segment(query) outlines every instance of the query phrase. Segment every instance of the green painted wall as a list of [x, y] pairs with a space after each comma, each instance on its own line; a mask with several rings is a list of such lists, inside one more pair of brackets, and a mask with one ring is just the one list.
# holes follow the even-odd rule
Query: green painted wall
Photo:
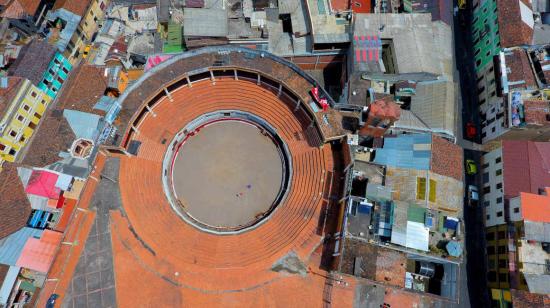
[[493, 61], [493, 57], [500, 52], [500, 42], [497, 12], [497, 5], [496, 0], [489, 0], [487, 1], [482, 1], [480, 5], [474, 10], [472, 30], [474, 46], [474, 52], [476, 67], [477, 71], [482, 71], [485, 67], [485, 66]]

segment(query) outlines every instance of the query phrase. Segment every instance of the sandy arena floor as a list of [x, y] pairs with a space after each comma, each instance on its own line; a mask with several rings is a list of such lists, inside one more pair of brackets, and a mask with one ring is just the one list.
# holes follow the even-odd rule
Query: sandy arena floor
[[281, 188], [283, 176], [283, 164], [276, 145], [269, 137], [263, 135], [258, 127], [244, 122], [229, 120], [210, 124], [202, 128], [195, 136], [191, 137], [182, 145], [175, 159], [173, 175], [174, 190], [178, 198], [184, 206], [189, 215], [208, 225], [215, 226], [236, 227], [254, 221], [256, 217], [269, 210], [276, 198]]

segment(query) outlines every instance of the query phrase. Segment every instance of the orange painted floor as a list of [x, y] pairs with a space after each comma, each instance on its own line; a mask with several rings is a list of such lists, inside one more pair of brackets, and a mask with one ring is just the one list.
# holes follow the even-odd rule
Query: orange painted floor
[[[284, 101], [276, 95], [276, 91], [267, 90], [250, 81], [222, 79], [213, 84], [209, 81], [201, 81], [172, 92], [173, 102], [166, 98], [152, 108], [154, 115], [150, 113], [138, 125], [139, 133], [131, 135], [131, 140], [141, 141], [139, 154], [121, 158], [119, 184], [124, 213], [112, 212], [111, 223], [117, 300], [120, 307], [175, 307], [320, 307], [328, 297], [334, 307], [351, 307], [353, 299], [353, 286], [331, 286], [327, 292], [325, 272], [319, 270], [319, 258], [311, 254], [323, 242], [319, 225], [323, 220], [322, 206], [330, 203], [330, 196], [324, 192], [326, 183], [330, 183], [334, 164], [330, 145], [320, 145], [321, 138], [301, 111], [294, 112], [294, 103]], [[184, 222], [171, 208], [164, 194], [162, 184], [162, 161], [166, 148], [174, 136], [189, 122], [205, 112], [235, 109], [255, 114], [269, 122], [288, 146], [292, 161], [292, 178], [288, 194], [268, 221], [254, 229], [241, 234], [220, 236], [202, 232]], [[271, 271], [272, 264], [292, 251], [311, 269], [305, 277]]]

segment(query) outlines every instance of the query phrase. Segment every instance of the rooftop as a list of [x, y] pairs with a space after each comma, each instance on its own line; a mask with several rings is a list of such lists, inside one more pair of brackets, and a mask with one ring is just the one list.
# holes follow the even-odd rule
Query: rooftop
[[[503, 86], [511, 89], [537, 89], [538, 87], [534, 72], [529, 60], [527, 50], [520, 48], [516, 48], [504, 52], [505, 56], [506, 72], [501, 72], [507, 76], [507, 83]], [[505, 93], [507, 90], [505, 87]]]
[[522, 192], [530, 192], [534, 194], [538, 194], [540, 189], [548, 186], [550, 182], [550, 142], [515, 141], [509, 140], [502, 141], [503, 179], [503, 190], [506, 198], [512, 198], [517, 196]]
[[8, 82], [7, 83], [6, 87], [0, 86], [0, 121], [4, 115], [8, 110], [9, 105], [16, 96], [18, 92], [23, 84], [24, 79], [17, 77], [9, 77], [3, 80]]
[[31, 213], [30, 203], [25, 192], [23, 185], [19, 179], [17, 172], [17, 168], [15, 164], [8, 163], [4, 163], [2, 172], [0, 174], [0, 195], [2, 199], [2, 202], [0, 206], [0, 239], [1, 239], [15, 232], [26, 225]]
[[0, 15], [0, 17], [3, 17], [17, 19], [22, 19], [26, 16], [33, 16], [36, 12], [41, 1], [35, 0], [7, 0], [6, 2], [1, 4], [6, 5], [4, 11]]
[[[521, 197], [521, 209], [522, 219], [535, 222], [543, 222], [550, 223], [550, 195], [542, 195], [522, 192], [520, 195]], [[548, 186], [547, 191], [550, 192], [550, 182], [548, 182]]]
[[385, 138], [384, 148], [377, 150], [376, 156], [374, 162], [380, 164], [398, 168], [407, 168], [419, 170], [430, 170], [435, 173], [462, 181], [463, 173], [462, 165], [463, 153], [462, 149], [458, 146], [440, 137], [426, 133], [424, 134], [400, 135], [394, 138]]
[[531, 45], [533, 38], [533, 30], [534, 24], [533, 13], [530, 1], [524, 0], [497, 0], [498, 11], [499, 31], [500, 43], [502, 47], [511, 47], [523, 45]]
[[75, 68], [74, 68], [65, 84], [56, 104], [56, 110], [68, 109], [91, 113], [97, 113], [102, 114], [102, 112], [92, 108], [103, 95], [108, 85], [108, 72], [106, 66], [97, 66], [84, 63]]
[[184, 11], [184, 17], [183, 30], [185, 36], [214, 37], [226, 37], [228, 34], [228, 18], [227, 11], [222, 9], [212, 9], [190, 8], [186, 8]]
[[[453, 68], [452, 57], [453, 53], [451, 44], [452, 34], [450, 27], [443, 23], [432, 22], [430, 14], [356, 14], [353, 38], [367, 38], [379, 37], [383, 43], [390, 43], [396, 63], [395, 73], [432, 73], [438, 75], [447, 75], [452, 81]], [[362, 61], [355, 65], [357, 70], [364, 71], [371, 71]], [[369, 50], [369, 59], [371, 58]]]
[[34, 39], [33, 41], [23, 47], [17, 59], [10, 67], [8, 71], [8, 75], [21, 77], [29, 79], [36, 86], [41, 80], [49, 64], [56, 52], [56, 48], [48, 43], [44, 40]]
[[91, 0], [56, 0], [52, 10], [63, 9], [65, 9], [77, 15], [82, 17], [85, 14], [89, 4], [90, 4]]

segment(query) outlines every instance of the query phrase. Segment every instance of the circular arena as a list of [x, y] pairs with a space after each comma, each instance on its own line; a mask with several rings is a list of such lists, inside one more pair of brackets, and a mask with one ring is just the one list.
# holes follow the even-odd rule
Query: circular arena
[[189, 223], [204, 231], [216, 233], [242, 232], [260, 222], [272, 212], [284, 197], [290, 180], [290, 163], [288, 149], [273, 127], [264, 120], [249, 113], [225, 110], [204, 115], [194, 120], [179, 133], [173, 143], [177, 144], [174, 151], [167, 151], [164, 162], [165, 168], [169, 170], [169, 176], [163, 178], [166, 192], [171, 205], [178, 214]]
[[[113, 219], [115, 234], [122, 242], [120, 254], [140, 267], [177, 286], [206, 294], [261, 289], [284, 277], [273, 269], [278, 261], [290, 255], [308, 264], [322, 248], [328, 211], [339, 212], [339, 201], [344, 190], [341, 179], [344, 166], [337, 144], [344, 135], [337, 112], [315, 108], [309, 90], [317, 85], [313, 79], [291, 63], [262, 52], [236, 47], [204, 48], [179, 55], [153, 68], [128, 89], [120, 99], [122, 126], [119, 137], [106, 149], [111, 156], [120, 158], [119, 189], [125, 216]], [[131, 272], [116, 272], [117, 278], [122, 279]], [[127, 288], [130, 294], [138, 285], [129, 283]]]

